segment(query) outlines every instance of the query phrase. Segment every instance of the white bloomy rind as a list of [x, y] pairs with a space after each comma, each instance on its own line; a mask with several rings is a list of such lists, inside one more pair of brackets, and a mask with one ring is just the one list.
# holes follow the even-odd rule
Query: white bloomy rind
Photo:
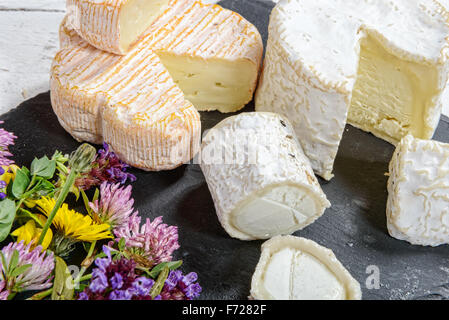
[[360, 300], [362, 296], [360, 285], [339, 261], [331, 250], [321, 246], [310, 240], [292, 236], [279, 236], [269, 240], [263, 244], [261, 256], [252, 279], [251, 290], [251, 298], [258, 300]]
[[[433, 137], [442, 109], [441, 97], [448, 79], [448, 59], [449, 35], [448, 12], [435, 0], [317, 0], [311, 1], [281, 0], [271, 13], [264, 69], [256, 95], [256, 111], [279, 112], [291, 121], [305, 153], [309, 158], [316, 173], [326, 179], [331, 179], [335, 159], [347, 120], [354, 125], [394, 144], [408, 133], [412, 133], [415, 137], [426, 139]], [[380, 50], [375, 60], [366, 61], [365, 57], [370, 57], [373, 50]], [[379, 66], [388, 71], [383, 73]]]
[[449, 244], [449, 144], [431, 141], [416, 139], [411, 136], [407, 136], [398, 145], [390, 164], [390, 175], [388, 183], [387, 224], [390, 235], [398, 239], [407, 241], [414, 245], [437, 246], [444, 244]]
[[222, 226], [232, 237], [244, 240], [267, 239], [280, 234], [290, 234], [309, 225], [319, 218], [330, 205], [315, 176], [309, 161], [305, 156], [298, 142], [294, 136], [293, 130], [289, 122], [278, 114], [258, 112], [254, 113], [245, 113], [225, 119], [209, 132], [203, 140], [201, 152], [201, 166], [214, 201], [217, 214]]

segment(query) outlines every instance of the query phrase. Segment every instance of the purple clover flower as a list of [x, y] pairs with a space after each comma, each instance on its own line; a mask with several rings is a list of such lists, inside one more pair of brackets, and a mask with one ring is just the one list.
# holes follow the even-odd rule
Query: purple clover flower
[[[7, 158], [12, 156], [12, 155], [9, 151], [9, 147], [10, 145], [14, 145], [14, 141], [17, 137], [14, 134], [7, 131], [2, 128], [0, 130], [0, 166], [8, 166], [14, 163], [14, 161]], [[0, 124], [5, 123], [2, 121], [0, 121]]]
[[0, 278], [0, 301], [3, 300], [7, 300], [10, 293], [10, 292], [6, 287], [6, 280], [3, 279], [2, 281]]
[[125, 226], [134, 210], [133, 205], [135, 201], [131, 198], [132, 188], [130, 185], [125, 188], [120, 188], [120, 184], [114, 184], [114, 185], [104, 182], [100, 188], [100, 200], [97, 200], [89, 204], [94, 214], [94, 219], [98, 222], [110, 224], [112, 228], [119, 228]]
[[[53, 253], [42, 252], [42, 247], [38, 246], [32, 250], [30, 250], [32, 242], [25, 246], [23, 241], [16, 243], [11, 243], [2, 249], [1, 251], [5, 259], [6, 266], [2, 265], [2, 262], [0, 258], [0, 298], [7, 298], [6, 292], [10, 293], [31, 290], [43, 290], [48, 288], [52, 285], [51, 281], [52, 279], [51, 275], [54, 268], [54, 258]], [[18, 263], [16, 268], [30, 264], [31, 266], [21, 273], [9, 278], [5, 278], [6, 270], [15, 251], [17, 251], [19, 255]]]
[[104, 258], [99, 258], [95, 260], [96, 267], [92, 273], [92, 280], [88, 288], [79, 294], [78, 300], [152, 300], [150, 292], [154, 284], [153, 280], [143, 277], [139, 277], [135, 272], [136, 263], [132, 260], [123, 258], [112, 260], [110, 249], [103, 245], [103, 251], [107, 256]]
[[125, 184], [128, 181], [134, 182], [137, 178], [132, 174], [127, 172], [127, 170], [130, 166], [120, 160], [116, 154], [110, 150], [109, 144], [103, 142], [103, 149], [99, 149], [97, 158], [93, 163], [93, 167], [89, 173], [76, 180], [75, 186], [83, 190], [89, 190], [91, 187], [98, 186], [105, 182]]
[[124, 227], [115, 229], [114, 232], [118, 243], [123, 237], [125, 240], [126, 249], [139, 257], [138, 262], [145, 261], [147, 266], [153, 266], [163, 262], [171, 261], [173, 252], [179, 248], [178, 237], [178, 230], [176, 226], [169, 226], [162, 223], [162, 217], [158, 217], [152, 221], [147, 218], [146, 222], [141, 227], [141, 217], [136, 214], [134, 214], [128, 218], [128, 222]]

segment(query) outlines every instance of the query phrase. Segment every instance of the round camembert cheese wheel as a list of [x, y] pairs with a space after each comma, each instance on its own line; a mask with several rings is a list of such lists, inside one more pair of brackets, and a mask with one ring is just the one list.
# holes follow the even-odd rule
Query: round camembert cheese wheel
[[251, 298], [258, 300], [360, 300], [362, 296], [360, 285], [337, 259], [332, 251], [319, 245], [311, 240], [292, 236], [279, 236], [269, 240], [262, 245], [262, 254], [251, 282]]
[[203, 140], [201, 152], [201, 167], [214, 201], [217, 214], [222, 226], [232, 237], [244, 240], [267, 239], [280, 234], [290, 234], [309, 225], [319, 218], [330, 205], [317, 180], [310, 165], [294, 135], [293, 130], [289, 122], [278, 114], [253, 112], [227, 118], [207, 133]]

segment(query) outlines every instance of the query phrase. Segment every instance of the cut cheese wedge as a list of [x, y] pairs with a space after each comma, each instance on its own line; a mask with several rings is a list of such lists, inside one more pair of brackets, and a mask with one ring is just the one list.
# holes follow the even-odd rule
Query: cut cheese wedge
[[310, 240], [291, 236], [278, 236], [262, 244], [262, 254], [252, 279], [251, 290], [251, 298], [258, 300], [360, 300], [362, 295], [360, 285], [350, 274], [337, 259], [331, 250], [325, 248]]
[[[263, 50], [263, 45], [260, 34], [254, 26], [238, 14], [217, 5], [205, 5], [199, 1], [185, 0], [171, 0], [167, 9], [155, 19], [141, 37], [140, 42], [143, 42], [157, 54], [177, 85], [181, 88], [188, 100], [192, 102], [199, 111], [205, 111], [218, 110], [224, 113], [238, 111], [251, 101], [257, 84], [258, 77]], [[113, 27], [103, 27], [101, 34], [108, 38], [108, 31]], [[83, 32], [79, 32], [81, 38], [88, 39]], [[85, 19], [98, 19], [94, 16], [88, 15]], [[102, 25], [110, 26], [109, 22], [105, 21]], [[69, 28], [73, 19], [69, 18]]]
[[61, 45], [66, 47], [59, 51], [54, 60], [51, 73], [51, 97], [52, 105], [61, 125], [77, 140], [95, 143], [107, 142], [123, 161], [135, 167], [147, 170], [167, 170], [175, 168], [189, 161], [198, 152], [201, 132], [200, 116], [192, 104], [184, 98], [182, 91], [178, 88], [156, 54], [142, 43], [125, 56], [116, 55], [96, 49], [80, 39], [68, 29], [61, 28]]
[[280, 234], [290, 234], [309, 225], [319, 218], [330, 205], [317, 180], [310, 165], [294, 135], [292, 128], [288, 121], [274, 113], [244, 113], [226, 119], [210, 130], [203, 140], [201, 155], [201, 166], [214, 201], [217, 214], [222, 225], [230, 236], [243, 240], [267, 239]]
[[[170, 8], [154, 22], [145, 35], [125, 56], [116, 55], [92, 47], [72, 28], [69, 16], [64, 20], [59, 31], [61, 48], [55, 57], [51, 73], [51, 88], [52, 106], [62, 126], [77, 140], [95, 143], [106, 141], [122, 159], [131, 165], [146, 170], [169, 170], [189, 161], [199, 151], [200, 125], [198, 112], [182, 92], [183, 86], [189, 98], [192, 94], [211, 109], [217, 108], [222, 111], [234, 111], [244, 106], [251, 98], [256, 84], [261, 52], [260, 36], [255, 28], [240, 16], [218, 6], [207, 6], [195, 1], [173, 0]], [[242, 73], [245, 64], [252, 76], [245, 77]], [[227, 32], [217, 32], [225, 24]], [[192, 83], [184, 81], [183, 77], [192, 78]], [[189, 69], [186, 62], [190, 62], [194, 66]]]
[[319, 0], [313, 1], [290, 0], [278, 2], [270, 17], [269, 36], [263, 73], [256, 96], [256, 111], [278, 112], [291, 120], [306, 155], [310, 158], [315, 173], [328, 180], [332, 178], [333, 166], [344, 129], [347, 123], [369, 132], [393, 144], [397, 144], [405, 135], [410, 134], [418, 138], [427, 139], [432, 137], [438, 123], [442, 108], [442, 96], [447, 84], [449, 65], [448, 55], [449, 43], [449, 15], [437, 1], [429, 0]]
[[70, 23], [82, 37], [93, 46], [102, 50], [121, 55], [126, 54], [137, 41], [144, 32], [168, 7], [170, 0], [107, 0], [103, 1], [93, 0], [67, 0], [67, 11], [70, 17]]
[[407, 241], [414, 245], [437, 246], [444, 244], [449, 244], [449, 144], [418, 139], [408, 135], [398, 145], [390, 164], [390, 175], [388, 183], [387, 224], [390, 235], [398, 239]]

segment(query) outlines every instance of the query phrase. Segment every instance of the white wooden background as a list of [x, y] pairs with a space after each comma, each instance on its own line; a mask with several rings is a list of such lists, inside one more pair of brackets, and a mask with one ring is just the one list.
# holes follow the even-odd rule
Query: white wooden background
[[[49, 90], [49, 71], [52, 60], [58, 48], [58, 31], [59, 25], [65, 13], [65, 0], [0, 0], [0, 114], [6, 112], [20, 104], [24, 100], [31, 98], [38, 94]], [[444, 113], [449, 116], [449, 93], [448, 97]], [[203, 2], [217, 2], [220, 0], [203, 0]], [[449, 6], [449, 0], [440, 0], [444, 3]]]

